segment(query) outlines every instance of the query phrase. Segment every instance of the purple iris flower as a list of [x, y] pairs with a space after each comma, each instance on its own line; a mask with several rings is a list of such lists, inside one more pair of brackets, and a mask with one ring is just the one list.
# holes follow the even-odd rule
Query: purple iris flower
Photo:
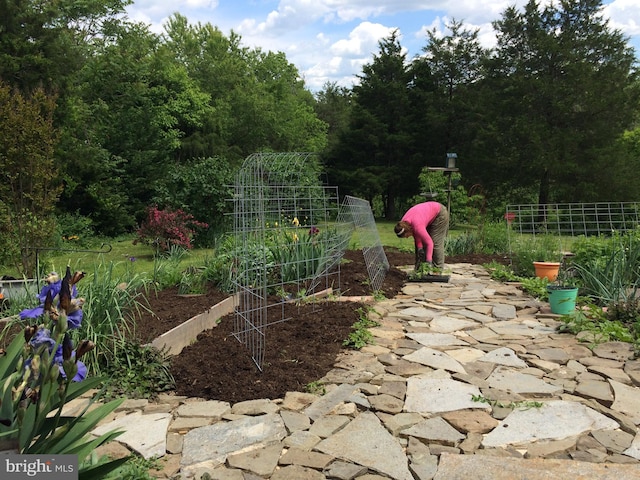
[[[82, 361], [78, 360], [76, 363], [77, 367], [77, 372], [71, 381], [77, 382], [81, 381], [85, 379], [87, 375], [87, 367]], [[53, 362], [59, 366], [60, 375], [64, 378], [66, 378], [66, 374], [62, 365], [63, 359], [63, 345], [59, 345], [54, 356]], [[75, 352], [72, 352], [71, 360], [75, 360]]]
[[[62, 280], [58, 280], [58, 281], [45, 285], [41, 290], [37, 297], [39, 301], [44, 303], [46, 301], [47, 295], [50, 290], [51, 294], [51, 298], [55, 298], [60, 292], [62, 283]], [[71, 295], [74, 299], [77, 295], [77, 289], [74, 284], [71, 289]]]
[[45, 344], [50, 352], [52, 350], [56, 343], [50, 336], [50, 330], [44, 328], [40, 328], [30, 340], [29, 343], [36, 351]]
[[79, 309], [67, 315], [67, 324], [69, 329], [76, 329], [80, 327], [82, 322], [83, 316], [83, 309]]
[[37, 318], [44, 314], [44, 305], [42, 304], [32, 309], [26, 309], [22, 310], [19, 314], [19, 317], [23, 320], [29, 318]]

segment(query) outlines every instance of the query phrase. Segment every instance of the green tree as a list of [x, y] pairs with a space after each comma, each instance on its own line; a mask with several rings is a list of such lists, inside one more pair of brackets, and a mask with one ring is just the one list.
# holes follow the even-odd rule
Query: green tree
[[79, 74], [79, 97], [74, 124], [78, 127], [73, 138], [80, 140], [68, 145], [67, 154], [73, 148], [75, 152], [89, 155], [69, 155], [67, 188], [63, 205], [69, 211], [79, 211], [93, 219], [99, 232], [109, 235], [115, 235], [133, 227], [140, 219], [155, 193], [156, 184], [164, 179], [173, 166], [175, 153], [179, 150], [184, 132], [203, 125], [209, 97], [199, 89], [189, 77], [184, 67], [176, 63], [171, 52], [162, 45], [159, 37], [149, 32], [148, 27], [133, 24], [120, 26], [112, 39], [97, 47], [95, 54]]
[[336, 147], [341, 135], [348, 129], [350, 116], [352, 109], [352, 93], [348, 88], [339, 86], [334, 82], [326, 82], [323, 87], [315, 96], [316, 100], [315, 111], [318, 117], [327, 124], [327, 149], [331, 150]]
[[229, 225], [229, 220], [225, 215], [232, 212], [233, 203], [229, 201], [233, 194], [232, 187], [236, 170], [227, 160], [221, 157], [195, 158], [189, 162], [177, 165], [169, 171], [165, 179], [158, 185], [153, 203], [157, 204], [162, 208], [170, 207], [174, 210], [178, 209], [188, 212], [201, 221], [207, 223], [214, 233]]
[[409, 132], [410, 106], [408, 94], [409, 73], [406, 63], [406, 58], [399, 41], [398, 32], [394, 31], [391, 35], [379, 42], [379, 52], [370, 64], [364, 66], [359, 85], [354, 87], [354, 104], [349, 129], [341, 136], [339, 144], [327, 155], [327, 163], [330, 168], [331, 181], [340, 187], [342, 193], [356, 195], [372, 201], [376, 196], [381, 198], [386, 219], [396, 219], [396, 202], [398, 198], [407, 198], [418, 192], [420, 165], [413, 153], [411, 136]]
[[447, 152], [456, 152], [461, 159], [472, 158], [474, 139], [481, 117], [478, 107], [477, 90], [475, 86], [483, 77], [483, 62], [488, 53], [480, 44], [477, 29], [471, 30], [464, 27], [463, 23], [454, 19], [446, 25], [450, 33], [444, 36], [439, 36], [435, 29], [427, 32], [427, 44], [423, 49], [423, 54], [412, 62], [411, 69], [414, 79], [411, 92], [414, 131], [412, 133], [417, 145], [417, 151], [423, 155], [423, 165], [444, 167]]
[[57, 169], [53, 154], [57, 139], [57, 133], [53, 124], [53, 116], [55, 109], [55, 97], [46, 95], [42, 89], [37, 89], [30, 95], [26, 96], [0, 82], [0, 165], [0, 207], [4, 213], [0, 220], [0, 235], [3, 245], [3, 253], [0, 260], [12, 262], [24, 275], [30, 276], [35, 273], [35, 248], [48, 246], [54, 231], [53, 211], [60, 191], [60, 185], [56, 183]]
[[483, 87], [484, 108], [491, 113], [491, 119], [481, 133], [479, 144], [491, 144], [493, 149], [479, 149], [476, 173], [486, 187], [495, 186], [510, 179], [514, 188], [522, 187], [537, 188], [538, 202], [609, 200], [614, 187], [609, 169], [612, 159], [619, 155], [616, 139], [629, 127], [638, 104], [637, 89], [632, 88], [635, 78], [633, 50], [619, 31], [610, 28], [602, 13], [602, 2], [598, 0], [563, 0], [543, 7], [531, 0], [520, 13], [515, 7], [507, 8], [499, 21], [494, 23], [498, 38], [495, 55], [488, 64], [487, 80]]
[[263, 150], [282, 151], [316, 151], [324, 147], [326, 140], [326, 125], [318, 119], [313, 110], [314, 102], [313, 96], [306, 89], [297, 68], [287, 60], [282, 52], [265, 52], [243, 46], [239, 35], [233, 32], [227, 38], [217, 27], [207, 24], [190, 25], [185, 17], [176, 14], [169, 19], [166, 28], [166, 45], [173, 53], [176, 60], [186, 68], [189, 75], [197, 84], [201, 90], [210, 96], [210, 111], [201, 127], [186, 132], [180, 151], [181, 158], [196, 157], [224, 156], [234, 163], [257, 151]]
[[132, 0], [99, 0], [87, 2], [80, 2], [73, 0], [62, 0], [47, 2], [32, 0], [0, 0], [0, 78], [25, 92], [40, 86], [56, 91], [60, 96], [71, 80], [75, 71], [82, 67], [86, 53], [85, 43], [100, 33], [101, 27], [123, 13], [125, 8]]

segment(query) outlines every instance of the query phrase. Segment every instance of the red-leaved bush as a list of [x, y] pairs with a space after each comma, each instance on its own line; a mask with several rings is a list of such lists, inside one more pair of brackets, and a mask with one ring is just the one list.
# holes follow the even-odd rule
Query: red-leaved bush
[[138, 242], [150, 245], [156, 245], [160, 250], [167, 251], [173, 245], [180, 246], [187, 249], [192, 249], [192, 242], [196, 228], [207, 228], [208, 224], [195, 220], [193, 216], [180, 209], [176, 210], [160, 210], [155, 206], [147, 208], [147, 217], [142, 223], [136, 232], [138, 237], [134, 242], [134, 244]]

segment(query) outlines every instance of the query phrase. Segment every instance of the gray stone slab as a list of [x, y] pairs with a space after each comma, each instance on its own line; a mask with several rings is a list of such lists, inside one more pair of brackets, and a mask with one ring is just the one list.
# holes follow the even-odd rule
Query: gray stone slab
[[459, 314], [476, 322], [483, 324], [495, 322], [495, 318], [489, 315], [493, 308], [492, 306], [485, 306], [481, 311], [477, 311], [478, 306], [470, 306], [466, 309], [462, 309], [456, 310], [453, 313]]
[[630, 446], [623, 453], [628, 456], [640, 460], [640, 432], [636, 432], [635, 436]]
[[425, 346], [431, 347], [436, 346], [443, 346], [468, 345], [468, 343], [458, 338], [454, 335], [442, 333], [407, 333], [406, 336], [416, 341]]
[[414, 480], [409, 470], [407, 458], [398, 440], [387, 431], [374, 413], [364, 412], [358, 416], [340, 431], [316, 445], [315, 449], [326, 454], [362, 465], [398, 480]]
[[208, 466], [213, 467], [224, 463], [228, 454], [246, 451], [280, 442], [287, 434], [283, 419], [277, 414], [268, 414], [256, 417], [249, 417], [229, 422], [219, 423], [191, 430], [185, 435], [181, 463], [182, 468], [192, 467], [205, 462]]
[[438, 316], [432, 320], [429, 324], [429, 328], [433, 331], [439, 333], [450, 333], [462, 330], [473, 327], [477, 325], [477, 323], [473, 321], [460, 319], [447, 316]]
[[548, 383], [532, 375], [512, 371], [504, 367], [499, 367], [491, 373], [486, 380], [492, 388], [523, 394], [532, 394], [541, 396], [548, 395], [552, 395], [562, 393], [563, 387]]
[[231, 411], [230, 403], [216, 400], [212, 400], [208, 401], [193, 401], [179, 406], [177, 410], [177, 415], [181, 417], [201, 417], [210, 418], [214, 420], [220, 420], [223, 416]]
[[610, 409], [623, 413], [631, 418], [636, 425], [640, 424], [640, 390], [638, 387], [625, 385], [614, 380], [609, 379], [609, 382], [614, 392], [614, 397], [615, 399]]
[[487, 410], [491, 408], [488, 405], [483, 403], [473, 401], [472, 396], [480, 396], [480, 391], [478, 387], [465, 383], [450, 379], [436, 378], [425, 378], [413, 377], [408, 379], [407, 384], [407, 393], [404, 408], [405, 412], [416, 412], [425, 414], [467, 409], [480, 409]]
[[113, 430], [124, 430], [123, 434], [117, 437], [117, 441], [126, 445], [147, 459], [154, 457], [160, 457], [166, 454], [166, 446], [167, 430], [172, 417], [170, 413], [159, 413], [144, 415], [139, 412], [135, 412], [119, 418], [113, 421], [97, 427], [91, 433], [98, 436]]
[[527, 443], [542, 440], [559, 440], [594, 430], [607, 429], [611, 430], [619, 427], [618, 423], [580, 403], [557, 400], [545, 402], [541, 408], [516, 409], [512, 412], [493, 430], [485, 436], [482, 442], [484, 447], [504, 447], [510, 445], [523, 445]]
[[227, 462], [229, 467], [241, 469], [250, 471], [258, 475], [263, 476], [271, 475], [277, 466], [283, 447], [279, 442], [275, 444], [251, 451], [228, 455]]
[[439, 312], [423, 307], [410, 307], [408, 308], [402, 309], [395, 312], [395, 315], [406, 317], [415, 317], [423, 319], [430, 319], [439, 314]]
[[410, 354], [403, 357], [406, 360], [416, 362], [430, 367], [434, 369], [442, 369], [453, 372], [462, 373], [466, 373], [464, 367], [456, 360], [443, 352], [426, 347], [422, 347], [422, 348]]
[[516, 318], [516, 311], [515, 306], [507, 304], [498, 304], [493, 307], [492, 314], [498, 321], [505, 320], [511, 320]]
[[462, 479], [485, 480], [566, 480], [570, 479], [609, 480], [630, 480], [639, 478], [638, 465], [599, 464], [595, 463], [549, 459], [524, 459], [509, 457], [494, 457], [487, 455], [455, 455], [443, 453], [440, 457], [439, 467], [433, 480], [458, 480]]
[[526, 368], [527, 366], [526, 362], [519, 358], [512, 349], [506, 347], [502, 347], [491, 351], [476, 360], [500, 365], [521, 368]]
[[465, 435], [462, 434], [453, 427], [446, 421], [440, 417], [433, 417], [420, 422], [407, 429], [402, 431], [402, 436], [411, 436], [423, 439], [429, 443], [437, 443], [445, 445], [454, 446], [464, 439]]
[[304, 410], [304, 413], [313, 420], [315, 420], [328, 413], [336, 406], [340, 403], [348, 400], [352, 395], [358, 391], [358, 387], [350, 384], [342, 384], [316, 400]]

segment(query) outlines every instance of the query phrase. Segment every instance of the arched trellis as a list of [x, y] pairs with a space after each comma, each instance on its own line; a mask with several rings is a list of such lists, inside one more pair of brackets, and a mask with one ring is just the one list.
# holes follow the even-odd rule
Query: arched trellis
[[[234, 193], [234, 229], [237, 257], [234, 275], [236, 298], [234, 336], [249, 349], [256, 366], [262, 371], [265, 352], [265, 333], [269, 323], [268, 309], [279, 308], [282, 313], [278, 321], [285, 321], [284, 302], [301, 294], [308, 295], [314, 293], [320, 286], [329, 287], [328, 277], [338, 264], [348, 246], [355, 225], [349, 221], [341, 221], [339, 213], [340, 208], [337, 188], [320, 185], [318, 181], [315, 154], [295, 152], [276, 153], [257, 153], [247, 157], [236, 178]], [[268, 300], [278, 295], [282, 301], [275, 303]]]

